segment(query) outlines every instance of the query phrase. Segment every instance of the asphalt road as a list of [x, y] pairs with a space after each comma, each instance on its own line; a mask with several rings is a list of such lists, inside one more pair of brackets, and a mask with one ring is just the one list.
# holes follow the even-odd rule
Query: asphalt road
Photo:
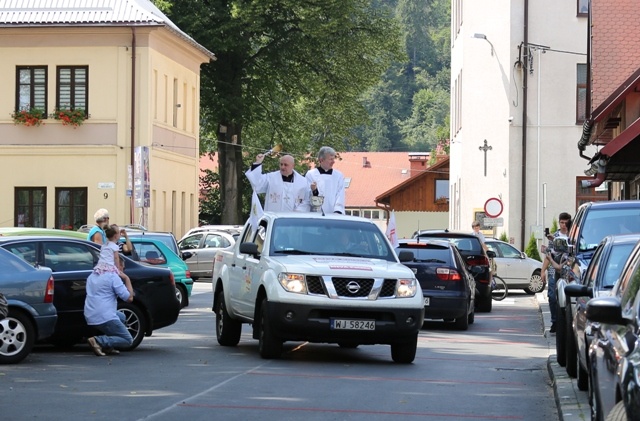
[[327, 344], [287, 343], [281, 360], [261, 360], [257, 351], [257, 344], [246, 325], [239, 346], [234, 348], [220, 347], [216, 341], [209, 283], [197, 282], [188, 308], [183, 309], [177, 323], [146, 338], [137, 350], [111, 357], [95, 357], [86, 344], [66, 351], [40, 346], [22, 364], [0, 366], [0, 417], [4, 420], [136, 420], [141, 419], [164, 420], [301, 420], [395, 420], [418, 419], [441, 420], [557, 420], [558, 416], [547, 369], [548, 349], [538, 305], [533, 297], [517, 292], [495, 305], [492, 313], [476, 313], [476, 321], [467, 332], [456, 331], [440, 322], [428, 322], [421, 332], [416, 360], [411, 366], [392, 363], [389, 346], [362, 346], [356, 349], [344, 349]]

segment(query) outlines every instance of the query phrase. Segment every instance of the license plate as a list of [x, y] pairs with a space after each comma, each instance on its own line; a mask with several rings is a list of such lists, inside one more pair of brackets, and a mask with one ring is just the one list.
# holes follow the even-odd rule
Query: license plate
[[429, 306], [430, 304], [430, 297], [424, 297], [424, 306]]
[[338, 319], [331, 319], [331, 329], [336, 330], [375, 330], [375, 320], [360, 320]]

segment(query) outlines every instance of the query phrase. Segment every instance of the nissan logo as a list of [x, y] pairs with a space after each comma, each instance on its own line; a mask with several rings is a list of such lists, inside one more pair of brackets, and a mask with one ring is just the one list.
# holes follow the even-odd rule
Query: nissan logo
[[347, 285], [346, 287], [348, 291], [352, 294], [356, 294], [360, 289], [361, 288], [359, 284], [358, 283], [354, 281], [350, 281]]

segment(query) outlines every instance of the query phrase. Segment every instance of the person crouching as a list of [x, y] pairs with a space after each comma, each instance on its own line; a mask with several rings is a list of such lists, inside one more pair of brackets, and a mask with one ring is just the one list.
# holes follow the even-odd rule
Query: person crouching
[[84, 315], [88, 325], [96, 327], [104, 335], [90, 337], [87, 341], [96, 356], [103, 356], [107, 354], [119, 354], [118, 348], [124, 348], [132, 345], [133, 339], [126, 327], [124, 314], [117, 310], [117, 298], [127, 302], [133, 302], [134, 293], [130, 279], [123, 271], [123, 266], [120, 261], [118, 242], [120, 235], [120, 231], [117, 225], [110, 225], [104, 230], [108, 240], [101, 248], [99, 260], [94, 269], [87, 279]]

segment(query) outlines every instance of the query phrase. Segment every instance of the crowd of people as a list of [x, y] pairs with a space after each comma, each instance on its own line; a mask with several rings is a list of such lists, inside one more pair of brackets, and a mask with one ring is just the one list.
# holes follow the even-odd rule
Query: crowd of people
[[264, 210], [276, 212], [281, 211], [296, 211], [307, 212], [312, 210], [312, 197], [322, 197], [321, 212], [345, 214], [345, 199], [344, 176], [339, 170], [333, 168], [336, 158], [336, 152], [332, 147], [324, 146], [319, 151], [317, 156], [319, 164], [316, 168], [309, 170], [304, 177], [294, 169], [295, 161], [291, 155], [285, 155], [280, 158], [279, 164], [280, 170], [267, 173], [262, 173], [262, 164], [266, 154], [257, 154], [255, 161], [245, 174], [256, 193], [265, 193], [265, 201]]

